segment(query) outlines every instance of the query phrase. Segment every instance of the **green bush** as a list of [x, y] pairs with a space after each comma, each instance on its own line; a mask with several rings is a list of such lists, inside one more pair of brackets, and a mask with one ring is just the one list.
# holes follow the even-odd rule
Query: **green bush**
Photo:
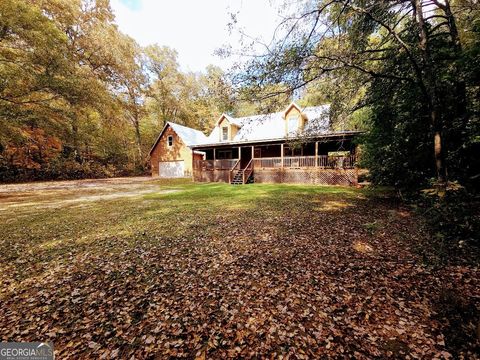
[[455, 183], [449, 185], [448, 190], [439, 192], [437, 189], [427, 189], [422, 191], [422, 195], [416, 202], [418, 211], [423, 215], [431, 235], [432, 247], [442, 262], [451, 260], [462, 259], [467, 261], [472, 260], [476, 262], [480, 259], [478, 255], [480, 250], [480, 200], [478, 196], [468, 192], [462, 187]]

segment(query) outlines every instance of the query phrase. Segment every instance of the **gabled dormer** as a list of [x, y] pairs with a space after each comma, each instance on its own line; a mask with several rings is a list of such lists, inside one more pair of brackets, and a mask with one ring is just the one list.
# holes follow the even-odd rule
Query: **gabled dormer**
[[233, 121], [235, 120], [223, 113], [217, 122], [216, 127], [218, 128], [219, 138], [218, 140], [221, 142], [232, 141], [239, 129], [241, 127]]
[[284, 118], [285, 134], [287, 136], [294, 136], [302, 132], [305, 126], [307, 121], [307, 117], [303, 114], [300, 107], [296, 103], [292, 102], [287, 108], [284, 112], [283, 117]]

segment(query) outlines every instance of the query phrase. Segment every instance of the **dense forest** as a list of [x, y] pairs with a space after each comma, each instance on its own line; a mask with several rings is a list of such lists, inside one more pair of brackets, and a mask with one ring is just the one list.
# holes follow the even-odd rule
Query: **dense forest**
[[0, 2], [0, 179], [4, 181], [115, 176], [137, 174], [146, 172], [148, 150], [166, 121], [174, 121], [204, 130], [209, 129], [219, 113], [233, 110], [231, 87], [221, 69], [210, 65], [203, 73], [182, 72], [178, 64], [176, 50], [156, 45], [141, 47], [133, 39], [119, 31], [108, 0], [9, 0]]

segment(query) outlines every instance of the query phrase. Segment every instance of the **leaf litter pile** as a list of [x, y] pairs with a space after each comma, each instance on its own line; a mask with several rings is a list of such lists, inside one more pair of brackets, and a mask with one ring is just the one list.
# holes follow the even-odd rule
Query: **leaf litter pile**
[[200, 185], [178, 183], [170, 186], [178, 191], [79, 204], [37, 209], [33, 206], [17, 209], [10, 205], [27, 200], [20, 197], [0, 206], [2, 216], [0, 246], [0, 337], [2, 341], [52, 341], [58, 358], [132, 359], [137, 358], [336, 358], [476, 358], [479, 354], [478, 333], [480, 286], [478, 266], [470, 263], [435, 265], [430, 254], [418, 249], [429, 240], [421, 221], [410, 211], [391, 200], [370, 196], [359, 190], [310, 186], [256, 185], [237, 187], [216, 184]]

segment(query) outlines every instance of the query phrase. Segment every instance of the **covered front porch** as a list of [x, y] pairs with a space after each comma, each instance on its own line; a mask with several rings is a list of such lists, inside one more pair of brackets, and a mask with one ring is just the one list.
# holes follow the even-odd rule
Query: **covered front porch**
[[222, 181], [232, 183], [263, 182], [276, 182], [346, 184], [356, 183], [356, 148], [350, 139], [325, 139], [299, 143], [277, 142], [250, 144], [223, 144], [195, 149], [204, 152], [204, 160], [194, 160], [193, 169], [195, 181]]

